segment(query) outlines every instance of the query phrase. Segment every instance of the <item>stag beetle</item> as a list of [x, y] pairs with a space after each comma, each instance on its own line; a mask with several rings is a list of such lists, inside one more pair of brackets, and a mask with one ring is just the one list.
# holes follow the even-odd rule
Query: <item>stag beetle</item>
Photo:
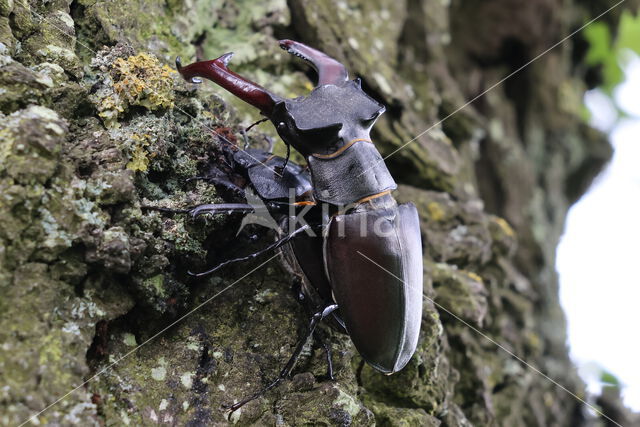
[[[281, 158], [256, 149], [240, 150], [233, 154], [234, 165], [242, 170], [273, 218], [281, 225], [292, 216], [290, 208], [304, 209], [309, 222], [298, 228], [285, 227], [284, 237], [259, 253], [283, 246], [287, 259], [304, 273], [302, 294], [315, 302], [316, 308], [306, 336], [300, 340], [293, 355], [276, 380], [263, 390], [229, 407], [234, 410], [274, 387], [289, 375], [305, 343], [321, 320], [330, 318], [334, 326], [348, 333], [356, 348], [366, 362], [385, 375], [402, 370], [415, 352], [421, 323], [423, 279], [421, 235], [416, 207], [411, 203], [398, 205], [391, 193], [397, 186], [369, 137], [370, 129], [386, 108], [362, 91], [359, 79], [349, 80], [345, 66], [322, 52], [295, 41], [281, 40], [279, 45], [289, 53], [306, 60], [318, 73], [318, 84], [309, 95], [286, 100], [228, 69], [231, 52], [213, 60], [197, 62], [184, 66], [176, 59], [177, 70], [189, 82], [200, 83], [202, 77], [211, 80], [260, 111], [274, 126], [287, 147], [287, 158]], [[192, 214], [255, 211], [254, 205], [239, 204], [201, 205], [193, 209]], [[290, 146], [306, 157], [307, 165], [303, 167], [288, 161]], [[401, 282], [375, 267], [361, 253], [400, 278]], [[226, 264], [255, 256], [229, 260], [200, 275], [211, 273]]]

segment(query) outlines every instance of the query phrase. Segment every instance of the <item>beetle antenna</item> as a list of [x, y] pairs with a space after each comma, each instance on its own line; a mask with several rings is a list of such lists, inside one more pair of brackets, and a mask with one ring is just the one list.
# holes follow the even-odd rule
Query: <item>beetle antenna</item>
[[281, 174], [283, 174], [288, 164], [290, 158], [291, 148], [289, 144], [285, 142], [285, 143], [287, 150], [285, 160], [283, 165], [282, 168]]
[[268, 120], [268, 118], [263, 118], [255, 122], [249, 126], [245, 129], [245, 132], [247, 132], [255, 126], [264, 122]]

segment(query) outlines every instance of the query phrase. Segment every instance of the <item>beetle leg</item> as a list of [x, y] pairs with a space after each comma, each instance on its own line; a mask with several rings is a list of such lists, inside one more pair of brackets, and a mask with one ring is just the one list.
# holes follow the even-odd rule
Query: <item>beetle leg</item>
[[192, 177], [191, 177], [184, 179], [185, 184], [186, 183], [194, 181], [208, 180], [212, 179], [208, 176], [194, 176]]
[[[268, 252], [276, 249], [287, 243], [297, 235], [311, 228], [309, 225], [304, 225], [291, 233], [271, 244], [265, 248], [246, 256], [230, 259], [225, 261], [206, 271], [198, 273], [188, 272], [189, 275], [197, 277], [201, 277], [212, 273], [230, 264], [249, 260]], [[208, 205], [214, 207], [219, 205]]]
[[[250, 213], [255, 211], [254, 207], [248, 204], [234, 203], [227, 204], [205, 204], [197, 206], [193, 208], [183, 209], [178, 209], [147, 205], [141, 205], [142, 209], [152, 210], [166, 213], [177, 214], [191, 214], [192, 217], [196, 217], [205, 214], [229, 214], [233, 212], [237, 212]], [[196, 177], [193, 179], [208, 179], [205, 177]]]
[[338, 308], [337, 304], [333, 304], [328, 306], [327, 306], [313, 315], [309, 324], [308, 330], [304, 337], [299, 340], [293, 353], [287, 363], [281, 371], [279, 375], [273, 382], [263, 389], [239, 402], [232, 405], [222, 405], [226, 408], [230, 410], [230, 414], [240, 408], [247, 403], [257, 399], [289, 377], [299, 358], [306, 343], [313, 333], [319, 322]]
[[320, 330], [316, 330], [314, 335], [321, 344], [325, 352], [326, 359], [327, 363], [327, 378], [334, 381], [333, 370], [333, 366], [331, 354], [331, 349], [329, 345], [326, 340], [326, 338], [323, 333], [322, 334]]
[[286, 147], [286, 155], [285, 160], [282, 166], [275, 169], [279, 169], [278, 173], [283, 174], [285, 170], [290, 158], [291, 148], [290, 144], [285, 143]]
[[226, 203], [222, 204], [204, 204], [197, 206], [193, 208], [188, 211], [193, 218], [206, 214], [230, 214], [234, 212], [251, 213], [255, 211], [255, 207], [249, 204], [239, 203]]
[[190, 209], [179, 209], [169, 208], [157, 206], [145, 205], [140, 205], [141, 209], [151, 210], [156, 211], [167, 213], [176, 214], [181, 214], [188, 213], [192, 210]]

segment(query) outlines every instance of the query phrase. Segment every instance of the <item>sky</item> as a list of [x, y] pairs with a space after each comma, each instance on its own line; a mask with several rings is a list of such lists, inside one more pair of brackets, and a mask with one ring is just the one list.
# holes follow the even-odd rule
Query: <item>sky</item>
[[624, 404], [640, 412], [640, 56], [631, 56], [625, 68], [626, 80], [614, 90], [615, 103], [628, 117], [618, 118], [611, 100], [597, 90], [587, 92], [585, 102], [592, 114], [592, 125], [610, 134], [610, 141], [615, 150], [612, 161], [594, 182], [589, 190], [569, 211], [564, 233], [557, 251], [557, 267], [560, 277], [560, 298], [567, 317], [570, 352], [591, 392], [597, 393], [602, 385], [598, 380], [603, 369], [613, 374], [623, 385]]

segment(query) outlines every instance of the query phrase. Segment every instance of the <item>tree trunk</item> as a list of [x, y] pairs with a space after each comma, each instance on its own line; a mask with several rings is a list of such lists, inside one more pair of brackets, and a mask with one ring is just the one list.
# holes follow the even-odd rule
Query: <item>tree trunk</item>
[[[600, 0], [587, 7], [572, 1], [539, 0], [453, 1], [418, 0], [374, 1], [176, 1], [0, 0], [0, 343], [0, 424], [18, 424], [33, 416], [43, 424], [201, 424], [226, 423], [301, 425], [588, 425], [594, 421], [582, 399], [593, 404], [567, 355], [564, 317], [558, 302], [555, 250], [569, 204], [577, 200], [612, 153], [605, 137], [587, 126], [582, 116], [587, 66], [582, 62], [587, 45], [580, 33], [541, 56], [537, 56], [610, 5]], [[218, 261], [257, 250], [274, 237], [263, 229], [250, 227], [236, 236], [242, 217], [234, 215], [195, 220], [184, 215], [145, 209], [145, 205], [175, 208], [239, 199], [237, 194], [203, 181], [187, 181], [222, 163], [221, 145], [244, 144], [240, 131], [260, 117], [257, 112], [209, 82], [197, 87], [183, 82], [171, 68], [176, 54], [186, 63], [236, 51], [229, 67], [285, 97], [305, 95], [311, 86], [306, 65], [278, 49], [277, 38], [298, 39], [342, 61], [370, 95], [388, 107], [374, 129], [373, 139], [400, 185], [396, 198], [417, 204], [421, 220], [425, 267], [424, 312], [419, 348], [406, 369], [387, 377], [364, 365], [347, 336], [322, 327], [333, 352], [335, 381], [327, 380], [323, 346], [310, 341], [290, 380], [230, 415], [221, 407], [253, 393], [279, 374], [310, 318], [290, 290], [296, 279], [277, 257], [231, 266], [203, 279], [188, 276]], [[607, 415], [623, 425], [632, 421], [613, 395], [597, 402]], [[277, 136], [268, 122], [251, 130], [246, 137], [253, 146], [262, 147]], [[615, 27], [621, 6], [601, 19]], [[276, 153], [285, 152], [278, 139]]]

